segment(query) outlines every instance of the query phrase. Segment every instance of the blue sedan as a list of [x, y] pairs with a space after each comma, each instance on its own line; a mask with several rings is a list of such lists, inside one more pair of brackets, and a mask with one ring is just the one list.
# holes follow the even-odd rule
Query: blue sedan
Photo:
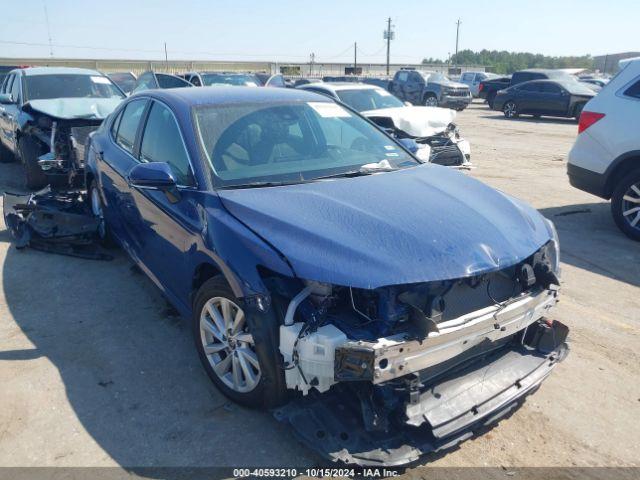
[[[485, 354], [499, 348], [520, 353], [500, 357], [500, 392], [480, 387], [474, 405], [439, 405], [456, 418], [456, 433], [471, 416], [474, 421], [519, 398], [539, 384], [559, 358], [566, 333], [541, 317], [557, 301], [559, 264], [558, 239], [552, 224], [530, 207], [459, 172], [420, 161], [371, 122], [325, 96], [297, 89], [203, 88], [147, 91], [127, 98], [92, 137], [87, 153], [87, 181], [93, 214], [100, 220], [100, 236], [119, 243], [184, 316], [192, 319], [196, 349], [211, 380], [229, 397], [248, 406], [274, 406], [282, 403], [296, 390], [304, 394], [349, 388], [370, 389], [363, 399], [388, 398], [377, 414], [392, 415], [416, 399], [408, 393], [433, 388], [434, 368], [442, 374], [453, 366], [478, 354], [477, 367], [498, 360]], [[494, 406], [468, 416], [457, 408], [476, 408], [480, 403]], [[430, 372], [431, 380], [415, 383], [424, 372]], [[438, 431], [443, 437], [453, 431], [454, 424]], [[429, 414], [411, 419], [418, 426]], [[342, 398], [361, 399], [355, 392]], [[500, 402], [486, 400], [500, 394]]]

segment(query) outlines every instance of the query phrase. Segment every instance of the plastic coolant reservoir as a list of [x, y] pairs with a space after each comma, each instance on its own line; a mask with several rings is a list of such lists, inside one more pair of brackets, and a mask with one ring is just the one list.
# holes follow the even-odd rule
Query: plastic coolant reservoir
[[298, 359], [298, 365], [294, 367], [293, 358], [293, 350], [294, 344], [304, 323], [299, 322], [292, 325], [280, 327], [280, 351], [288, 367], [285, 371], [285, 377], [288, 388], [301, 390], [306, 395], [310, 388], [314, 387], [321, 392], [327, 391], [334, 382], [334, 366], [335, 348], [348, 341], [346, 335], [333, 325], [326, 325], [317, 329], [314, 333], [309, 334], [299, 340], [297, 345]]

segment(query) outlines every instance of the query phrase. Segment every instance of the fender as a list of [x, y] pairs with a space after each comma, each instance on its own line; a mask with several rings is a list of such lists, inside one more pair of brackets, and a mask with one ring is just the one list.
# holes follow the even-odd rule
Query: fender
[[640, 150], [632, 150], [621, 155], [612, 161], [603, 174], [605, 178], [605, 189], [606, 193], [610, 198], [614, 186], [613, 184], [616, 179], [621, 167], [625, 172], [631, 170], [633, 164], [634, 165], [640, 168]]

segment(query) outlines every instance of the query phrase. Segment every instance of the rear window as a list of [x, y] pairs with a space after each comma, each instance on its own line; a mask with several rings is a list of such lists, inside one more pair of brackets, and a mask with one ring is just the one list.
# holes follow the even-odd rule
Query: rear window
[[254, 87], [258, 86], [261, 82], [254, 75], [236, 74], [205, 74], [203, 77], [203, 81], [206, 86], [219, 85], [249, 86]]
[[640, 80], [637, 80], [635, 83], [624, 92], [624, 95], [635, 98], [640, 99]]
[[156, 73], [156, 78], [160, 88], [163, 89], [176, 88], [191, 87], [192, 85], [187, 81], [176, 76], [164, 74], [160, 74]]

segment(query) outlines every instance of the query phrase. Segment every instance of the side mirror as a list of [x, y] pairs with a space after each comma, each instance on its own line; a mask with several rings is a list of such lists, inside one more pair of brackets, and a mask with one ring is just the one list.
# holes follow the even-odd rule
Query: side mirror
[[413, 139], [409, 138], [405, 138], [401, 139], [398, 139], [398, 142], [413, 154], [416, 154], [419, 149], [419, 147], [417, 143]]
[[11, 93], [3, 93], [5, 94], [0, 94], [0, 104], [11, 104], [15, 103], [15, 102]]
[[134, 187], [145, 189], [169, 190], [176, 187], [176, 181], [168, 164], [163, 162], [150, 162], [146, 163], [140, 163], [133, 167], [129, 173], [129, 184]]

